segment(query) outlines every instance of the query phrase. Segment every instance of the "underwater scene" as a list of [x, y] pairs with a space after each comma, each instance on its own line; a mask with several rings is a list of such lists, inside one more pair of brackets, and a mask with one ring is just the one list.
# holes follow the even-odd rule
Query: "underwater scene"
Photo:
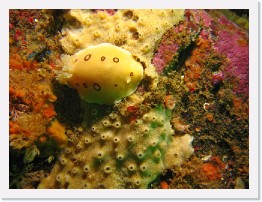
[[245, 10], [137, 9], [45, 10], [9, 9], [9, 189], [249, 189], [249, 10]]

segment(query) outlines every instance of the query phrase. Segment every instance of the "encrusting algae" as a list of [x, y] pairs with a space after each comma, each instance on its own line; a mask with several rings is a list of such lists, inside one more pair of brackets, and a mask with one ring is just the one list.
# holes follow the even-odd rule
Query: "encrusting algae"
[[237, 15], [230, 18], [229, 12], [204, 10], [154, 10], [150, 9], [100, 10], [71, 10], [10, 10], [10, 77], [9, 98], [10, 166], [10, 188], [69, 189], [90, 189], [105, 188], [109, 189], [152, 188], [165, 189], [240, 188], [249, 188], [248, 148], [248, 35], [245, 17], [241, 18], [241, 26], [227, 19], [237, 19]]

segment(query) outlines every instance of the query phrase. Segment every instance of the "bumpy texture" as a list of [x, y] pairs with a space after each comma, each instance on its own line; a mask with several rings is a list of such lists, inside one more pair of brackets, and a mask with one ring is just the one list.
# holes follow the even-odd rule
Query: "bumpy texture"
[[68, 56], [68, 65], [63, 68], [64, 73], [60, 75], [59, 81], [65, 80], [69, 85], [77, 90], [80, 97], [89, 103], [108, 104], [113, 104], [118, 101], [134, 92], [143, 77], [143, 66], [133, 57], [131, 53], [123, 49], [108, 43], [103, 43], [96, 46], [91, 46], [79, 52], [72, 56]]
[[229, 63], [225, 71], [226, 74], [235, 76], [237, 81], [237, 85], [233, 89], [235, 93], [244, 95], [248, 98], [249, 86], [249, 47], [248, 34], [244, 32], [232, 23], [225, 19], [221, 19], [220, 21], [222, 25], [229, 25], [233, 26], [234, 30], [225, 29], [218, 32], [218, 39], [215, 48], [229, 59]]
[[169, 166], [180, 166], [183, 160], [189, 157], [193, 152], [191, 144], [193, 139], [190, 135], [185, 135], [181, 137], [172, 137], [174, 132], [170, 124], [170, 119], [165, 110], [159, 109], [154, 109], [143, 115], [142, 119], [137, 119], [136, 122], [130, 125], [124, 118], [113, 112], [108, 116], [96, 122], [92, 125], [91, 130], [83, 133], [79, 141], [71, 142], [60, 157], [59, 161], [54, 167], [50, 175], [40, 183], [39, 188], [147, 188], [150, 183]]
[[78, 30], [69, 26], [63, 28], [63, 35], [65, 35], [61, 40], [62, 48], [69, 54], [73, 54], [91, 45], [107, 42], [121, 47], [129, 51], [141, 56], [143, 55], [151, 60], [154, 50], [155, 43], [163, 34], [167, 30], [184, 19], [184, 10], [172, 10], [168, 9], [164, 10], [142, 10], [118, 10], [114, 15], [110, 15], [105, 12], [94, 12], [90, 10], [71, 10], [68, 16], [78, 22], [79, 25]]
[[[85, 117], [82, 125], [88, 126], [78, 137], [70, 141], [48, 177], [39, 184], [38, 188], [148, 188], [149, 184], [157, 178], [165, 169], [178, 166], [193, 153], [192, 142], [193, 138], [187, 134], [181, 137], [173, 137], [174, 133], [170, 123], [171, 112], [160, 107], [143, 112], [131, 122], [125, 113], [113, 112], [108, 116], [103, 117], [99, 120], [90, 120], [90, 117]], [[83, 99], [89, 102], [100, 100], [105, 100], [105, 104], [110, 104], [133, 92], [142, 78], [141, 65], [145, 68], [144, 75], [146, 82], [151, 84], [149, 91], [157, 87], [158, 77], [154, 67], [151, 63], [156, 43], [161, 37], [163, 33], [184, 18], [182, 10], [145, 10], [119, 10], [111, 16], [104, 12], [98, 12], [79, 10], [71, 10], [68, 14], [68, 18], [76, 20], [80, 23], [77, 28], [67, 27], [62, 28], [64, 36], [61, 40], [62, 47], [69, 54], [76, 54], [72, 56], [65, 55], [61, 58], [65, 69], [57, 76], [60, 82], [75, 87]], [[102, 79], [107, 78], [112, 72], [106, 70], [106, 65], [101, 67], [101, 62], [116, 65], [114, 59], [125, 69], [120, 72], [116, 71], [110, 79], [94, 81], [97, 77], [98, 65], [101, 70], [99, 74]], [[128, 92], [115, 91], [115, 88], [123, 86], [126, 91], [126, 84], [132, 81], [132, 77], [136, 82]], [[104, 52], [100, 50], [93, 53], [85, 52], [97, 47], [104, 47], [112, 47], [112, 50]], [[87, 61], [94, 64], [93, 72], [84, 67]], [[99, 93], [103, 91], [103, 97], [92, 97], [92, 93]], [[108, 99], [113, 94], [121, 93], [121, 95]], [[94, 92], [84, 91], [89, 87], [93, 88]], [[90, 75], [91, 82], [83, 82]], [[132, 94], [126, 102], [132, 102]], [[135, 104], [126, 103], [127, 107]], [[106, 43], [106, 45], [97, 45], [101, 43]], [[140, 103], [140, 99], [133, 99]], [[115, 52], [120, 53], [115, 56]], [[107, 59], [111, 58], [111, 62]]]
[[165, 70], [169, 68], [169, 64], [181, 62], [182, 61], [178, 61], [179, 54], [182, 52], [191, 45], [192, 42], [194, 42], [199, 34], [200, 30], [200, 26], [197, 26], [191, 22], [188, 18], [184, 18], [186, 19], [178, 25], [168, 30], [163, 36], [160, 41], [159, 46], [153, 57], [152, 62], [156, 68], [156, 71], [160, 74], [162, 74]]
[[184, 10], [173, 10], [169, 9], [163, 10], [152, 10], [148, 9], [146, 10], [141, 9], [137, 10], [119, 10], [111, 15], [106, 12], [95, 12], [91, 10], [71, 10], [67, 15], [65, 21], [74, 23], [69, 24], [63, 28], [62, 33], [63, 37], [60, 41], [63, 48], [66, 53], [71, 55], [76, 53], [84, 48], [102, 43], [110, 43], [126, 50], [130, 52], [142, 62], [146, 68], [144, 74], [153, 81], [152, 84], [152, 88], [156, 87], [158, 79], [155, 68], [151, 63], [152, 58], [157, 45], [156, 43], [166, 31], [184, 19]]

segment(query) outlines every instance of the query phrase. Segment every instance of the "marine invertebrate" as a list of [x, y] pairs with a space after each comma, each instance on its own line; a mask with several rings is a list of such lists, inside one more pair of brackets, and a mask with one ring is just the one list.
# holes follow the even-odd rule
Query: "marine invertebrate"
[[12, 50], [12, 53], [10, 54], [9, 63], [10, 69], [25, 70], [34, 70], [38, 68], [40, 64], [35, 61], [33, 61], [23, 60], [21, 56], [16, 52], [18, 50]]
[[26, 130], [20, 127], [18, 123], [11, 121], [9, 121], [9, 133], [12, 134], [18, 134], [23, 133], [27, 134], [30, 133]]
[[[212, 49], [219, 54], [223, 56], [218, 64], [213, 67], [218, 68], [222, 71], [223, 75], [219, 75], [226, 79], [227, 77], [234, 78], [237, 82], [234, 83], [234, 92], [239, 93], [245, 96], [249, 95], [248, 94], [248, 34], [245, 29], [240, 28], [234, 23], [230, 21], [223, 15], [215, 11], [213, 12], [208, 12], [204, 11], [200, 12], [192, 10], [190, 11], [198, 23], [202, 19], [204, 27], [209, 27], [212, 29], [204, 29], [200, 35], [202, 39], [209, 40], [212, 44]], [[220, 78], [218, 81], [222, 79]]]
[[226, 167], [225, 163], [222, 162], [218, 156], [212, 156], [211, 158], [210, 156], [209, 162], [204, 163], [202, 166], [201, 172], [203, 172], [203, 173], [208, 180], [215, 181], [221, 180], [223, 172], [226, 168]]
[[236, 115], [241, 119], [246, 119], [248, 118], [249, 110], [248, 103], [245, 102], [236, 96], [234, 95], [232, 99], [232, 103], [233, 105], [231, 110], [230, 113]]
[[160, 109], [153, 109], [146, 113], [132, 125], [123, 117], [113, 112], [101, 120], [95, 122], [90, 129], [83, 132], [80, 139], [76, 141], [71, 141], [62, 154], [48, 177], [39, 184], [38, 188], [146, 188], [165, 168], [170, 167], [178, 166], [193, 153], [193, 148], [190, 146], [193, 139], [190, 135], [185, 135], [181, 137], [172, 137], [173, 133], [166, 110]]
[[175, 108], [175, 102], [176, 104], [174, 96], [170, 95], [167, 95], [164, 100], [164, 104], [167, 109], [172, 110]]
[[221, 173], [220, 169], [216, 166], [211, 163], [204, 163], [202, 167], [202, 170], [205, 175], [209, 180], [213, 181], [220, 180], [222, 176]]
[[169, 187], [168, 183], [165, 181], [161, 181], [160, 185], [162, 189], [168, 189]]
[[45, 76], [45, 80], [39, 73], [40, 72], [33, 69], [25, 71], [23, 68], [18, 69], [10, 64], [10, 86], [9, 90], [10, 120], [16, 124], [14, 125], [10, 124], [10, 147], [17, 149], [25, 148], [31, 146], [38, 137], [46, 131], [46, 126], [50, 121], [50, 120], [56, 113], [53, 106], [53, 102], [56, 100], [56, 96], [53, 94], [52, 89], [49, 78], [51, 77], [50, 74], [43, 70]]
[[[10, 86], [14, 89], [10, 89], [10, 134], [10, 154], [21, 153], [18, 149], [29, 151], [36, 146], [32, 154], [40, 151], [41, 157], [34, 160], [30, 156], [30, 165], [20, 166], [23, 156], [14, 157], [10, 155], [10, 188], [15, 188], [14, 181], [21, 178], [16, 177], [16, 173], [22, 173], [24, 180], [17, 188], [36, 188], [39, 182], [54, 164], [50, 161], [59, 160], [49, 178], [40, 185], [51, 183], [45, 188], [70, 188], [81, 184], [80, 188], [96, 187], [107, 188], [111, 178], [114, 187], [121, 183], [122, 188], [145, 188], [149, 184], [151, 188], [233, 188], [235, 177], [241, 177], [248, 187], [248, 118], [248, 102], [236, 93], [232, 92], [232, 86], [237, 86], [239, 77], [224, 71], [232, 61], [218, 50], [213, 48], [221, 38], [216, 39], [222, 29], [235, 34], [235, 28], [231, 23], [219, 22], [220, 14], [215, 15], [209, 10], [187, 10], [182, 12], [175, 10], [115, 10], [111, 11], [91, 10], [72, 10], [44, 11], [38, 10], [41, 15], [25, 17], [22, 11], [11, 13], [10, 22]], [[77, 91], [53, 80], [54, 73], [61, 72], [61, 67], [66, 67], [69, 56], [62, 56], [62, 66], [60, 62], [61, 46], [66, 53], [72, 55], [88, 47], [97, 45], [105, 42], [110, 43], [129, 51], [144, 68], [144, 78], [135, 92], [113, 106], [107, 106], [80, 101]], [[56, 114], [59, 121], [65, 125], [60, 130], [68, 136], [68, 144], [62, 153], [57, 153], [57, 145], [49, 133], [49, 128], [55, 128], [56, 120], [51, 127], [50, 122]], [[202, 170], [203, 161], [207, 161], [215, 167], [221, 169], [223, 180], [211, 181]], [[171, 116], [177, 118], [175, 132], [164, 135], [156, 132], [169, 125]], [[229, 167], [226, 172], [210, 158], [215, 153], [221, 155], [224, 161]], [[181, 162], [192, 154], [191, 144], [192, 137], [184, 134], [188, 132], [195, 134], [194, 147], [196, 154], [188, 163]], [[149, 121], [147, 114], [155, 114], [156, 119], [164, 117], [164, 126], [158, 121]], [[167, 168], [166, 172], [161, 172], [157, 163], [151, 161], [153, 156]], [[123, 153], [112, 155], [118, 146], [129, 154]], [[158, 148], [166, 142], [165, 149], [152, 152], [150, 148]], [[240, 37], [238, 44], [245, 47], [248, 41]], [[144, 164], [148, 159], [151, 168], [143, 172]], [[154, 108], [164, 103], [165, 112]], [[239, 152], [229, 151], [237, 144]], [[152, 185], [149, 181], [157, 176], [162, 182], [156, 179]], [[215, 75], [222, 71], [223, 80]], [[31, 172], [39, 169], [44, 174], [40, 177], [38, 172]], [[62, 29], [62, 37], [55, 32]], [[184, 129], [189, 124], [193, 131]], [[51, 79], [46, 73], [52, 73]], [[49, 90], [43, 87], [51, 85]], [[154, 74], [155, 67], [159, 74]], [[161, 137], [172, 140], [168, 142]], [[164, 40], [160, 40], [164, 32]], [[19, 57], [13, 57], [16, 52]], [[144, 147], [149, 152], [143, 152]], [[18, 164], [19, 170], [14, 169]], [[107, 147], [106, 151], [100, 148]], [[153, 176], [148, 178], [147, 173]], [[185, 17], [187, 22], [181, 20]]]
[[207, 120], [211, 122], [214, 121], [214, 115], [211, 113], [207, 113], [205, 117], [206, 117]]
[[68, 138], [66, 134], [65, 133], [65, 128], [62, 124], [57, 121], [59, 120], [54, 120], [51, 125], [51, 126], [47, 128], [46, 133], [56, 141], [59, 145], [63, 145], [67, 143]]
[[209, 110], [211, 106], [210, 103], [204, 103], [203, 105], [203, 109], [206, 111], [208, 111]]
[[218, 74], [214, 74], [212, 77], [212, 85], [214, 86], [218, 86], [222, 84], [223, 83], [223, 79], [222, 75]]
[[68, 58], [69, 64], [63, 68], [63, 73], [59, 75], [58, 79], [63, 82], [67, 82], [73, 88], [77, 89], [79, 96], [84, 100], [90, 103], [107, 104], [113, 104], [118, 101], [134, 92], [143, 77], [143, 66], [133, 57], [131, 53], [123, 49], [108, 43], [103, 43], [96, 46], [91, 46], [83, 50]]
[[[146, 65], [150, 63], [154, 52], [154, 45], [156, 40], [160, 39], [163, 34], [167, 30], [184, 19], [184, 10], [173, 10], [169, 9], [161, 10], [139, 9], [135, 10], [131, 9], [127, 9], [123, 10], [117, 10], [113, 15], [109, 15], [105, 12], [92, 12], [92, 10], [71, 10], [66, 16], [68, 19], [73, 18], [79, 22], [82, 26], [81, 30], [72, 28], [65, 27], [62, 31], [64, 36], [61, 40], [62, 48], [69, 54], [73, 54], [84, 48], [89, 46], [107, 42], [121, 47], [131, 52], [147, 63]], [[151, 34], [153, 30], [155, 34]]]
[[56, 114], [55, 109], [54, 111], [54, 106], [52, 105], [50, 105], [43, 110], [43, 115], [44, 117], [49, 119], [55, 116]]
[[[156, 88], [158, 80], [157, 74], [154, 66], [151, 62], [154, 52], [155, 42], [159, 40], [165, 32], [167, 30], [184, 19], [184, 10], [175, 10], [167, 9], [163, 10], [137, 9], [138, 10], [129, 9], [127, 10], [117, 10], [113, 15], [109, 15], [105, 12], [92, 12], [92, 10], [71, 10], [66, 16], [66, 20], [71, 21], [72, 18], [81, 25], [81, 29], [77, 28], [73, 25], [72, 27], [63, 27], [62, 32], [63, 38], [60, 40], [62, 47], [67, 54], [74, 54], [87, 47], [103, 43], [109, 43], [122, 48], [132, 53], [137, 58], [138, 58], [145, 68], [144, 75], [150, 83], [149, 89]], [[62, 58], [62, 63], [65, 63]]]
[[182, 118], [176, 117], [172, 119], [171, 122], [175, 130], [179, 132], [188, 132], [190, 125], [184, 123], [181, 119]]

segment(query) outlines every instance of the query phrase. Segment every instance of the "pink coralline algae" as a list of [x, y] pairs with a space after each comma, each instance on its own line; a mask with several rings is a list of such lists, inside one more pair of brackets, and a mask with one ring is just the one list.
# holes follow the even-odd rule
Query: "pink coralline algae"
[[[224, 77], [233, 78], [236, 82], [234, 85], [233, 90], [235, 93], [244, 95], [244, 96], [248, 97], [249, 60], [248, 53], [249, 55], [248, 42], [248, 35], [245, 30], [242, 29], [222, 15], [219, 17], [212, 17], [205, 12], [204, 11], [200, 12], [197, 10], [191, 10], [192, 15], [193, 15], [197, 22], [203, 22], [204, 29], [201, 31], [200, 36], [204, 39], [209, 39], [214, 44], [214, 48], [217, 52], [225, 57], [225, 61], [228, 61], [226, 66], [223, 71]], [[222, 81], [222, 79], [217, 79]]]
[[179, 48], [179, 45], [175, 43], [171, 44], [164, 45], [166, 44], [161, 44], [159, 48], [158, 47], [158, 51], [155, 55], [152, 62], [155, 66], [158, 73], [162, 73], [163, 72], [166, 65], [173, 60], [173, 54], [177, 52]]
[[187, 16], [191, 15], [194, 20], [196, 24], [201, 24], [206, 27], [210, 27], [211, 23], [212, 25], [213, 20], [211, 16], [204, 10], [199, 10], [193, 9], [195, 10], [189, 10], [185, 11], [190, 14], [187, 14]]
[[[249, 73], [249, 57], [248, 38], [247, 34], [241, 32], [237, 29], [233, 30], [225, 29], [227, 30], [222, 30], [218, 32], [218, 39], [216, 45], [215, 43], [215, 48], [221, 53], [225, 55], [229, 60], [229, 62], [228, 66], [224, 70], [226, 74], [232, 77], [233, 75], [237, 80], [237, 84], [233, 89], [235, 93], [242, 94], [248, 96], [248, 91], [249, 83], [248, 85]], [[228, 21], [227, 24], [229, 23]]]
[[209, 39], [214, 45], [214, 49], [225, 57], [228, 63], [224, 70], [223, 69], [225, 77], [230, 77], [237, 81], [233, 89], [234, 93], [245, 95], [243, 96], [248, 96], [249, 62], [248, 36], [247, 32], [236, 25], [221, 14], [220, 17], [212, 17], [204, 11], [200, 12], [197, 10], [190, 11], [198, 23], [202, 21], [205, 28], [201, 31], [200, 36], [204, 39]]
[[[174, 27], [164, 34], [156, 51], [152, 61], [158, 73], [161, 74], [165, 71], [169, 71], [170, 65], [181, 63], [180, 66], [183, 65], [179, 60], [181, 54], [186, 50], [189, 45], [196, 43], [197, 39], [207, 40], [211, 45], [209, 48], [210, 52], [215, 52], [221, 56], [221, 63], [224, 66], [218, 68], [222, 71], [223, 77], [219, 78], [214, 77], [214, 83], [221, 82], [225, 79], [233, 85], [233, 92], [244, 97], [248, 97], [249, 60], [248, 37], [247, 31], [230, 21], [221, 13], [215, 11], [199, 10], [185, 10], [185, 21]], [[204, 65], [204, 60], [207, 60], [209, 56], [202, 58]], [[187, 50], [187, 55], [190, 56], [190, 50]], [[193, 49], [197, 49], [197, 45]]]
[[[178, 58], [179, 52], [187, 47], [191, 44], [192, 40], [194, 40], [199, 32], [199, 27], [191, 21], [190, 14], [191, 13], [185, 12], [185, 16], [186, 16], [185, 21], [167, 31], [162, 38], [162, 39], [158, 48], [152, 60], [152, 62], [156, 68], [157, 72], [161, 75], [168, 64], [169, 65], [172, 61], [176, 61]], [[187, 14], [188, 14], [190, 15], [188, 17]]]

